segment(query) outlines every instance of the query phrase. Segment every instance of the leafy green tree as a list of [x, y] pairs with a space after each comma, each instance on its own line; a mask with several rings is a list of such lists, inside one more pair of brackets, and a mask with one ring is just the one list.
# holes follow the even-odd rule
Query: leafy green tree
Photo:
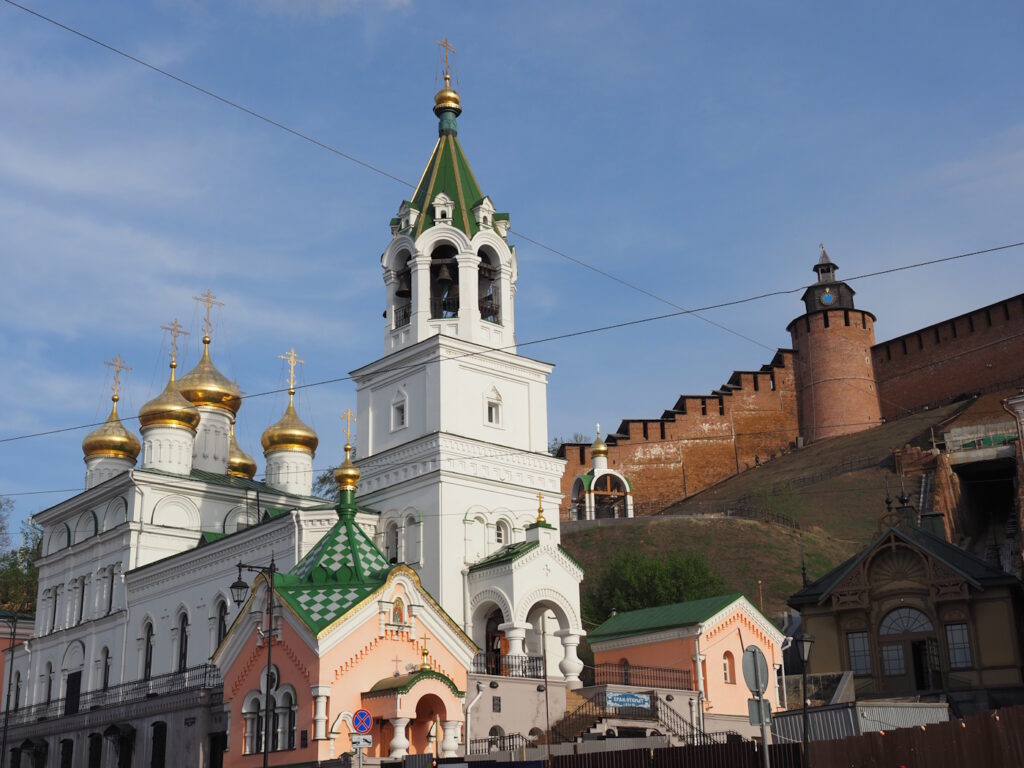
[[673, 553], [663, 556], [650, 556], [628, 550], [611, 557], [606, 568], [590, 583], [586, 579], [583, 584], [583, 606], [588, 617], [595, 621], [604, 621], [614, 610], [621, 612], [714, 596], [724, 591], [723, 579], [711, 571], [705, 558], [698, 554], [684, 555]]
[[29, 521], [23, 522], [21, 528], [21, 545], [14, 548], [10, 548], [9, 525], [10, 514], [13, 510], [13, 503], [9, 498], [0, 497], [0, 542], [2, 546], [0, 553], [0, 607], [7, 610], [16, 610], [30, 613], [34, 611], [38, 582], [38, 573], [35, 562], [39, 555], [42, 531]]

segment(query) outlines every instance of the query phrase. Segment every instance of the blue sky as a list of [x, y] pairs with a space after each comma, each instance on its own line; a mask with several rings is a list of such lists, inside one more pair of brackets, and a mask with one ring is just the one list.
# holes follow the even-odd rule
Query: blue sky
[[[243, 0], [82, 3], [24, 0], [32, 8], [405, 179], [416, 181], [436, 139], [437, 39], [447, 34], [457, 50], [455, 70], [464, 108], [459, 136], [481, 186], [518, 231], [686, 308], [809, 283], [820, 240], [840, 267], [840, 277], [1024, 240], [1024, 8], [1018, 3], [478, 3]], [[159, 327], [176, 316], [192, 331], [182, 369], [196, 363], [201, 316], [191, 297], [210, 287], [226, 304], [215, 317], [214, 361], [250, 394], [280, 387], [286, 372], [278, 356], [293, 346], [307, 362], [298, 375], [306, 383], [340, 376], [382, 355], [384, 291], [378, 259], [406, 187], [240, 113], [8, 5], [0, 2], [0, 266], [5, 277], [0, 312], [0, 438], [103, 420], [109, 407], [109, 373], [102, 362], [120, 353], [134, 368], [125, 380], [122, 413], [131, 414], [164, 386], [168, 340]], [[557, 364], [548, 389], [550, 434], [592, 433], [595, 420], [614, 428], [623, 417], [657, 417], [679, 394], [708, 392], [736, 370], [758, 367], [789, 342], [784, 326], [801, 311], [797, 294], [706, 313], [746, 339], [689, 317], [524, 348], [524, 353]], [[854, 283], [859, 305], [876, 313], [880, 340], [1022, 291], [1024, 248]], [[512, 236], [521, 262], [515, 313], [519, 342], [670, 311], [670, 307]], [[82, 487], [80, 431], [0, 444], [0, 495]], [[345, 382], [302, 391], [299, 413], [321, 433], [318, 468], [337, 462], [342, 442], [337, 414], [354, 403], [354, 387]], [[239, 442], [261, 462], [258, 436], [284, 410], [283, 394], [246, 400], [238, 419]], [[40, 510], [71, 494], [15, 495], [17, 518]]]

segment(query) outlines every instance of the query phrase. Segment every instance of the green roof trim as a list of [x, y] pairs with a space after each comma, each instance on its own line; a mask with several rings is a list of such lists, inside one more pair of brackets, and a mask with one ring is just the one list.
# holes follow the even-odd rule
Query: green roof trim
[[275, 519], [284, 515], [288, 514], [289, 510], [284, 508], [274, 507], [269, 506], [265, 508], [267, 516], [271, 519]]
[[226, 537], [228, 534], [221, 532], [202, 531], [201, 533], [199, 545], [200, 546], [218, 541]]
[[581, 571], [585, 570], [581, 562], [574, 557], [566, 548], [559, 544], [558, 547], [559, 551], [564, 555], [574, 564], [579, 567]]
[[424, 680], [434, 679], [443, 682], [457, 697], [464, 698], [466, 693], [458, 689], [457, 685], [445, 675], [431, 669], [420, 669], [414, 673], [381, 679], [367, 692], [361, 694], [365, 697], [372, 697], [390, 695], [403, 695], [409, 692], [415, 685]]
[[454, 201], [451, 224], [471, 238], [480, 230], [472, 213], [473, 201], [481, 200], [483, 196], [456, 136], [452, 134], [440, 135], [409, 206], [420, 211], [414, 230], [414, 238], [435, 224], [432, 202], [442, 191]]
[[509, 213], [505, 212], [495, 212], [493, 215], [493, 220], [508, 221], [510, 217]]
[[597, 642], [677, 628], [697, 625], [709, 619], [742, 597], [738, 592], [703, 599], [659, 606], [616, 614], [608, 619], [588, 634], [588, 641]]
[[481, 570], [513, 562], [538, 547], [539, 543], [536, 541], [524, 541], [513, 543], [505, 546], [469, 567], [470, 572]]

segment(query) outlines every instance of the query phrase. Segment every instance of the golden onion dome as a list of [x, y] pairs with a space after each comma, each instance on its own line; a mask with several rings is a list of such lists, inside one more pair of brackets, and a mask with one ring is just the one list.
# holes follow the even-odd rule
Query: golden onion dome
[[591, 446], [591, 450], [592, 456], [599, 457], [606, 457], [608, 453], [608, 448], [605, 442], [602, 440], [599, 427], [597, 429], [597, 435]]
[[141, 428], [145, 429], [154, 426], [169, 426], [188, 429], [195, 432], [200, 420], [200, 411], [180, 393], [175, 377], [176, 363], [173, 359], [170, 365], [171, 371], [168, 383], [160, 395], [146, 403], [140, 410], [138, 416]]
[[447, 111], [454, 112], [457, 117], [462, 112], [459, 94], [455, 90], [451, 88], [449, 74], [444, 75], [445, 87], [436, 93], [435, 98], [434, 114], [440, 117], [442, 112]]
[[230, 441], [228, 471], [228, 475], [249, 479], [253, 479], [257, 471], [257, 465], [254, 459], [242, 449], [240, 447], [235, 436], [234, 421], [232, 421], [230, 432]]
[[82, 442], [82, 450], [86, 460], [102, 457], [120, 458], [135, 462], [141, 449], [140, 443], [137, 437], [123, 426], [118, 416], [117, 407], [119, 396], [115, 393], [112, 398], [112, 408], [108, 417], [102, 425], [88, 434]]
[[352, 448], [351, 444], [347, 442], [345, 446], [345, 460], [342, 465], [337, 468], [334, 473], [334, 478], [338, 487], [339, 491], [355, 491], [361, 476], [360, 470], [351, 462], [351, 454]]
[[313, 455], [318, 445], [318, 437], [315, 431], [300, 419], [294, 407], [294, 389], [289, 389], [289, 402], [284, 414], [277, 422], [266, 429], [262, 435], [261, 442], [265, 454], [274, 451], [302, 451]]
[[177, 389], [192, 405], [218, 408], [236, 415], [241, 405], [241, 393], [238, 387], [214, 367], [209, 353], [210, 337], [207, 333], [203, 338], [204, 349], [199, 363], [178, 382]]

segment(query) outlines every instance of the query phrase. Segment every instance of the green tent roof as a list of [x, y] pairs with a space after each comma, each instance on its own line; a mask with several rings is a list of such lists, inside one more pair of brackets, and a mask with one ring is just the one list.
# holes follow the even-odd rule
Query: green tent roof
[[588, 641], [594, 642], [676, 628], [696, 625], [710, 618], [741, 598], [739, 592], [697, 600], [659, 606], [616, 614], [607, 620], [588, 634]]
[[355, 507], [342, 504], [339, 507], [340, 519], [309, 553], [298, 562], [292, 570], [276, 578], [275, 590], [316, 635], [384, 584], [392, 567], [370, 538], [355, 521]]
[[439, 137], [437, 142], [410, 203], [420, 214], [415, 226], [414, 238], [435, 224], [432, 204], [437, 195], [443, 192], [455, 202], [451, 224], [472, 238], [480, 229], [472, 213], [472, 207], [483, 198], [482, 194], [463, 151], [455, 135], [448, 133]]

